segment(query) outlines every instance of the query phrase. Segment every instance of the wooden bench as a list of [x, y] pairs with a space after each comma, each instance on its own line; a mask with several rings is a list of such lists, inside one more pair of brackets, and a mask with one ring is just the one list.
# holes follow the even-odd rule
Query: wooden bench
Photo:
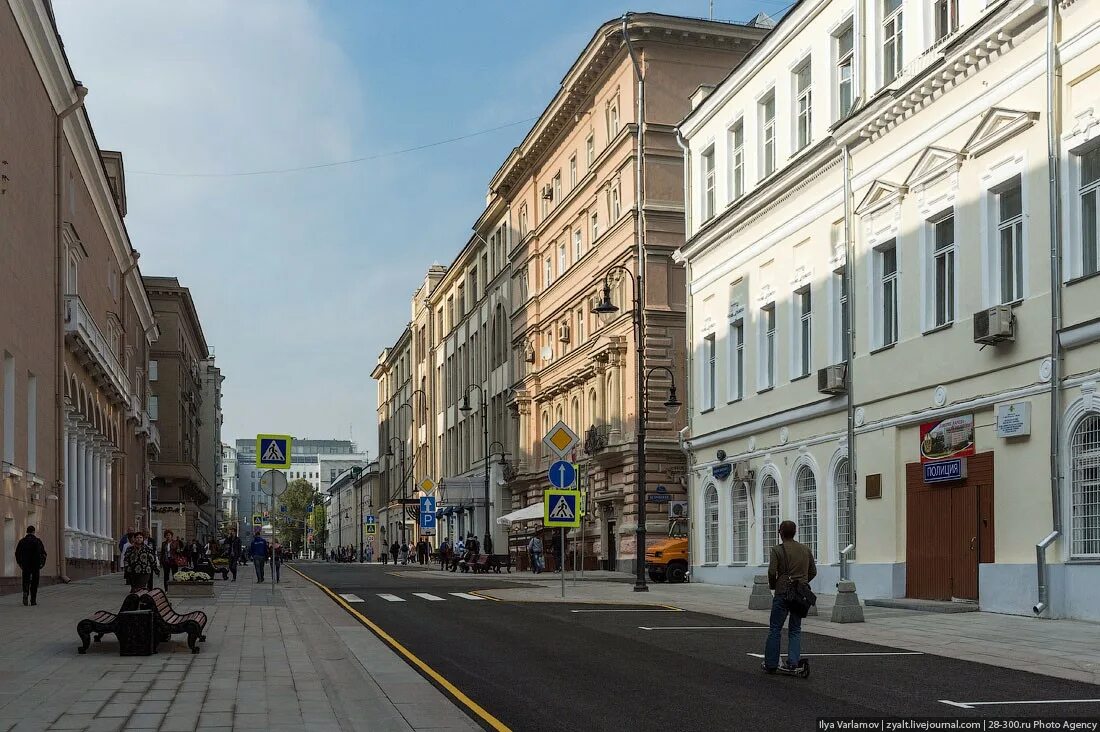
[[78, 649], [78, 654], [85, 654], [92, 641], [92, 634], [95, 633], [95, 642], [100, 642], [105, 634], [117, 634], [118, 622], [118, 615], [124, 612], [138, 609], [139, 599], [136, 594], [129, 594], [124, 600], [118, 614], [104, 610], [97, 611], [90, 617], [80, 620], [77, 625], [77, 632], [82, 644]]
[[490, 560], [490, 568], [496, 573], [501, 573], [501, 568], [507, 568], [508, 573], [511, 573], [511, 569], [513, 565], [512, 556], [509, 554], [493, 554]]
[[206, 642], [206, 636], [202, 633], [208, 621], [207, 615], [201, 611], [180, 614], [173, 609], [163, 590], [156, 588], [152, 590], [142, 590], [134, 594], [138, 597], [137, 609], [148, 609], [153, 611], [154, 624], [161, 640], [168, 641], [173, 634], [187, 633], [187, 644], [193, 653], [199, 653], [198, 642]]

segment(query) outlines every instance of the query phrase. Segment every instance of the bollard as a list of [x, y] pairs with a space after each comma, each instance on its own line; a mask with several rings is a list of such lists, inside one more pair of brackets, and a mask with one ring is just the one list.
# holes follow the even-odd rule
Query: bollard
[[753, 586], [748, 605], [748, 609], [757, 610], [770, 610], [772, 606], [772, 593], [769, 587], [768, 579], [767, 575], [755, 575]]
[[843, 580], [837, 583], [837, 593], [831, 616], [831, 622], [840, 623], [847, 623], [864, 622], [863, 608], [856, 593], [856, 587], [854, 582], [849, 580]]

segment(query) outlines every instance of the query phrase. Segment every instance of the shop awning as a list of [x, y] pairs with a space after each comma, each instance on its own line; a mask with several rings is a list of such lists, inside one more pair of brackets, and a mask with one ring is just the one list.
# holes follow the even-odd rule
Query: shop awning
[[516, 523], [534, 520], [541, 520], [544, 515], [543, 502], [537, 502], [526, 507], [502, 516], [497, 519], [498, 524], [506, 526]]

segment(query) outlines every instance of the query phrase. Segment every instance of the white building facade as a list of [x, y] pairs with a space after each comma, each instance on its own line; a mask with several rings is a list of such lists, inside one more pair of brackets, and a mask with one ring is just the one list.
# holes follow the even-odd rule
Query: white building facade
[[[1095, 397], [1100, 364], [1100, 286], [1097, 239], [1100, 228], [1100, 5], [1071, 0], [1053, 3], [1057, 74], [1048, 75], [1047, 5], [1021, 0], [803, 0], [725, 81], [696, 93], [694, 112], [680, 125], [688, 147], [689, 239], [678, 255], [688, 268], [691, 394], [689, 435], [695, 579], [748, 586], [766, 563], [780, 520], [791, 519], [820, 560], [816, 590], [833, 591], [841, 549], [853, 544], [851, 574], [862, 597], [973, 600], [984, 610], [1028, 615], [1039, 601], [1051, 617], [1100, 618], [1100, 398]], [[1040, 591], [1035, 546], [1057, 530], [1045, 553], [1050, 579]]]
[[239, 533], [243, 528], [240, 521], [239, 502], [239, 495], [237, 487], [237, 452], [235, 448], [222, 442], [221, 447], [221, 463], [220, 467], [221, 479], [221, 501], [220, 510], [223, 516], [222, 520], [225, 531], [231, 526], [237, 527]]

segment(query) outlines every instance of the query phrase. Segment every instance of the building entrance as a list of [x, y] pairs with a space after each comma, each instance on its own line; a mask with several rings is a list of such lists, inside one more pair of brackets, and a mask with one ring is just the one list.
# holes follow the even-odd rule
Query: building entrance
[[921, 462], [906, 465], [907, 516], [906, 521], [906, 597], [939, 600], [978, 600], [978, 564], [994, 562], [993, 505], [994, 488], [993, 452], [967, 457], [968, 478], [950, 483], [926, 484]]
[[611, 571], [617, 570], [617, 545], [616, 522], [612, 520], [606, 521], [606, 545], [607, 549], [606, 553], [607, 561], [607, 566], [604, 568]]

